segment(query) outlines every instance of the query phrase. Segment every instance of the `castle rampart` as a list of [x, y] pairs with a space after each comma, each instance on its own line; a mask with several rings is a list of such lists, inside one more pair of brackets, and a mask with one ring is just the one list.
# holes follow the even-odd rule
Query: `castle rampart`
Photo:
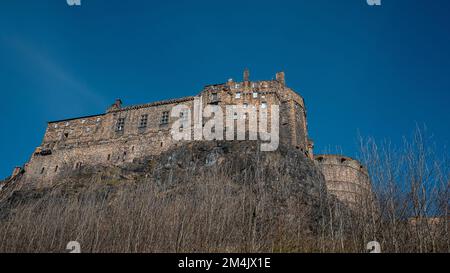
[[365, 167], [358, 161], [348, 157], [339, 155], [315, 155], [315, 160], [317, 164], [321, 169], [326, 181], [328, 191], [338, 197], [342, 201], [347, 203], [358, 204], [367, 198], [367, 194], [370, 194], [371, 190], [371, 185], [368, 173]]
[[[170, 115], [172, 108], [181, 104], [186, 105], [193, 115], [195, 96], [186, 97], [124, 107], [120, 98], [101, 114], [49, 122], [41, 145], [37, 147], [30, 160], [22, 170], [15, 169], [15, 174], [20, 171], [23, 175], [25, 181], [39, 185], [50, 185], [63, 175], [79, 171], [85, 166], [94, 165], [110, 165], [119, 166], [148, 156], [157, 155], [181, 143], [172, 139], [171, 131], [174, 120]], [[280, 143], [290, 146], [316, 162], [321, 169], [326, 179], [329, 191], [344, 201], [354, 203], [361, 197], [363, 192], [370, 191], [370, 183], [367, 172], [359, 162], [348, 157], [332, 155], [321, 155], [314, 157], [313, 153], [314, 143], [308, 136], [307, 121], [307, 114], [304, 99], [286, 85], [284, 72], [276, 73], [276, 80], [262, 81], [250, 81], [250, 72], [245, 70], [243, 82], [236, 82], [231, 79], [224, 83], [205, 86], [196, 97], [201, 99], [203, 108], [209, 105], [218, 105], [225, 113], [225, 108], [230, 105], [240, 105], [244, 107], [254, 107], [255, 111], [275, 105], [279, 105], [279, 135]], [[236, 119], [244, 119], [247, 124], [245, 115]], [[204, 125], [208, 118], [203, 118]]]
[[[49, 122], [42, 144], [37, 147], [30, 160], [24, 167], [26, 180], [44, 184], [51, 183], [60, 175], [69, 172], [75, 172], [86, 165], [107, 164], [119, 165], [150, 155], [156, 155], [179, 143], [173, 140], [170, 132], [174, 119], [170, 116], [170, 112], [173, 107], [180, 104], [186, 105], [193, 111], [194, 97], [185, 97], [137, 105], [122, 107], [122, 100], [117, 100], [102, 114]], [[225, 110], [226, 105], [240, 105], [259, 108], [269, 107], [275, 104], [280, 106], [280, 142], [290, 145], [300, 150], [307, 156], [312, 158], [312, 149], [310, 149], [307, 132], [306, 111], [303, 98], [285, 85], [284, 73], [277, 73], [277, 80], [263, 81], [249, 81], [249, 71], [244, 71], [244, 81], [240, 82], [229, 80], [225, 83], [205, 86], [199, 95], [202, 99], [203, 107], [209, 104], [218, 105]]]

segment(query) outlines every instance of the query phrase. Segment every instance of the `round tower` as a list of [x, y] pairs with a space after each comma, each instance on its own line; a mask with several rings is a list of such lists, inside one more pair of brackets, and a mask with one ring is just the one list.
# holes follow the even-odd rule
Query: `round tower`
[[349, 157], [338, 155], [315, 155], [314, 160], [321, 170], [325, 178], [328, 192], [336, 196], [341, 201], [351, 205], [359, 204], [368, 198], [371, 192], [371, 182], [366, 168], [358, 161]]

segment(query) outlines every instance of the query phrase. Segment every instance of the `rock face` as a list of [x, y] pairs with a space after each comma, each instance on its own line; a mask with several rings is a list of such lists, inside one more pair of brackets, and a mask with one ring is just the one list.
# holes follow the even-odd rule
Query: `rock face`
[[[182, 187], [191, 183], [200, 183], [204, 180], [216, 177], [226, 178], [236, 185], [257, 185], [262, 187], [276, 198], [289, 198], [293, 197], [300, 198], [309, 206], [315, 206], [327, 191], [323, 175], [314, 163], [302, 153], [288, 146], [281, 145], [277, 151], [271, 152], [259, 152], [259, 142], [249, 141], [219, 142], [211, 141], [209, 142], [190, 142], [171, 149], [157, 156], [145, 157], [120, 167], [111, 165], [86, 166], [75, 172], [68, 172], [52, 187], [69, 186], [74, 183], [79, 184], [83, 181], [133, 181], [155, 183], [161, 191], [165, 191]], [[5, 185], [3, 196], [7, 192], [11, 192], [11, 188], [26, 190], [33, 190], [39, 186], [31, 181], [24, 181], [20, 176]], [[282, 186], [284, 192], [276, 192]]]
[[[272, 251], [275, 244], [280, 251], [297, 251], [303, 239], [318, 234], [318, 224], [324, 216], [323, 211], [327, 197], [324, 177], [313, 161], [300, 151], [283, 145], [275, 152], [260, 152], [260, 143], [245, 141], [229, 142], [190, 142], [174, 147], [160, 155], [143, 158], [120, 166], [109, 165], [83, 166], [76, 172], [65, 172], [58, 181], [49, 187], [43, 187], [28, 180], [21, 174], [8, 183], [0, 193], [0, 222], [9, 222], [15, 226], [26, 226], [23, 237], [15, 237], [25, 248], [29, 241], [42, 242], [42, 251], [50, 250], [55, 246], [44, 243], [52, 240], [53, 233], [44, 234], [38, 239], [29, 237], [37, 226], [46, 226], [46, 230], [62, 231], [60, 245], [82, 233], [91, 252], [100, 249], [97, 244], [89, 245], [99, 231], [104, 237], [101, 241], [103, 251], [128, 251], [128, 245], [109, 245], [125, 233], [136, 234], [132, 244], [136, 245], [136, 251], [230, 251]], [[174, 246], [179, 239], [180, 227], [183, 231], [183, 241]], [[153, 236], [143, 238], [140, 234], [149, 234]]]
[[281, 146], [276, 152], [260, 152], [258, 142], [241, 141], [225, 142], [213, 142], [191, 143], [174, 148], [153, 159], [150, 172], [155, 182], [160, 186], [167, 187], [178, 185], [190, 180], [189, 177], [196, 177], [220, 172], [228, 177], [237, 184], [258, 184], [275, 188], [279, 182], [284, 184], [291, 195], [302, 195], [306, 199], [319, 198], [320, 193], [326, 192], [323, 175], [313, 162], [302, 153], [288, 146]]

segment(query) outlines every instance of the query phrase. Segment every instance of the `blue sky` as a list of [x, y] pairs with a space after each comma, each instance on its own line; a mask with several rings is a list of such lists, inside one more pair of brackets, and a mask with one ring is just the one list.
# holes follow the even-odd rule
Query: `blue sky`
[[382, 7], [368, 6], [365, 0], [227, 1], [168, 1], [82, 0], [82, 7], [69, 7], [64, 0], [33, 1], [17, 0], [3, 0], [0, 5], [0, 92], [2, 96], [1, 116], [3, 121], [1, 138], [2, 160], [0, 167], [0, 177], [7, 177], [15, 165], [23, 165], [41, 141], [47, 121], [92, 114], [102, 113], [117, 98], [121, 97], [125, 104], [135, 104], [170, 98], [197, 94], [204, 85], [225, 82], [228, 78], [241, 79], [244, 68], [250, 68], [252, 80], [272, 79], [277, 71], [285, 70], [287, 84], [303, 96], [307, 105], [310, 137], [315, 140], [317, 153], [339, 146], [346, 155], [354, 156], [357, 152], [357, 134], [400, 142], [402, 136], [410, 134], [417, 123], [426, 125], [438, 145], [448, 153], [450, 84], [450, 0], [382, 0]]

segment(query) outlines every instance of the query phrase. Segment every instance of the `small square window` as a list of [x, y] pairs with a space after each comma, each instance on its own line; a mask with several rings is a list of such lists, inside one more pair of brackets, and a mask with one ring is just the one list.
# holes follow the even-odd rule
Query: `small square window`
[[248, 104], [246, 103], [244, 103], [243, 106], [244, 109], [247, 109], [248, 108]]
[[235, 95], [236, 100], [237, 99], [240, 99], [241, 97], [241, 93], [239, 92], [238, 91]]
[[216, 93], [212, 93], [211, 96], [211, 100], [213, 101], [217, 101], [218, 99], [218, 94]]
[[116, 131], [119, 132], [123, 131], [124, 130], [125, 122], [125, 118], [120, 118], [117, 120], [116, 127]]
[[141, 115], [139, 124], [139, 128], [146, 128], [148, 123], [148, 114], [143, 114], [145, 115]]
[[160, 122], [161, 125], [165, 125], [169, 123], [169, 111], [166, 111], [162, 112], [162, 114]]
[[262, 103], [261, 104], [261, 108], [263, 109], [267, 108], [267, 104], [268, 103], [264, 102]]
[[251, 93], [253, 94], [253, 98], [258, 98], [258, 93], [256, 92]]

